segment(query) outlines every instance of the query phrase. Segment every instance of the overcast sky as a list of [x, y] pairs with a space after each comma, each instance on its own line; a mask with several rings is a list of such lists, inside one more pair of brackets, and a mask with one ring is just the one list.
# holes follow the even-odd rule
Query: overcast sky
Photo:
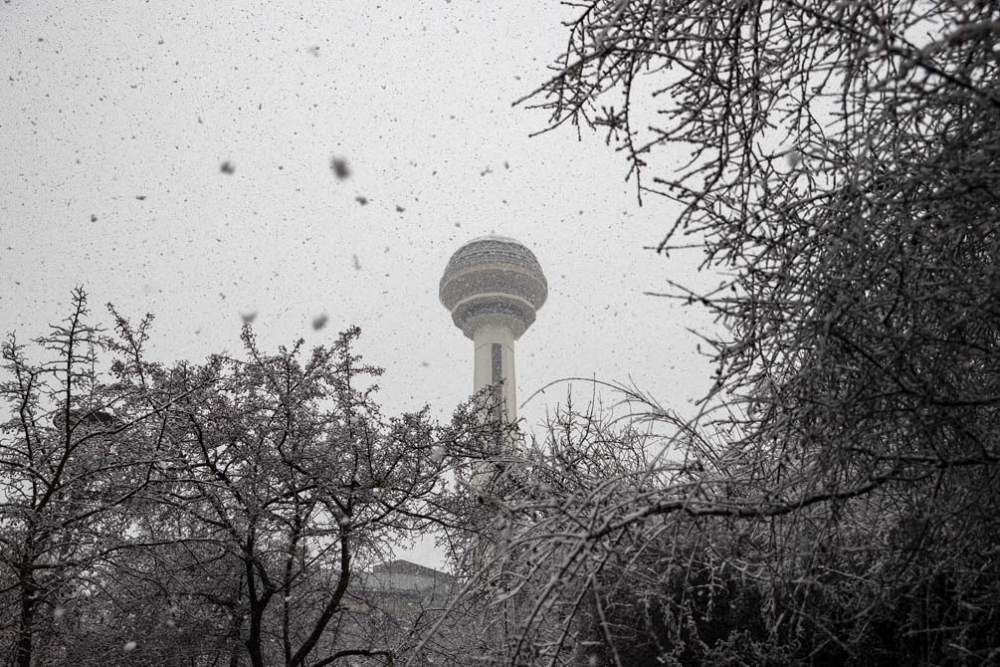
[[[152, 352], [162, 362], [238, 350], [242, 314], [257, 313], [254, 326], [262, 345], [329, 342], [348, 324], [363, 328], [359, 350], [369, 362], [386, 368], [380, 397], [388, 415], [428, 404], [443, 417], [472, 391], [472, 349], [438, 300], [438, 281], [452, 251], [471, 238], [492, 232], [515, 237], [536, 252], [549, 280], [549, 300], [516, 348], [519, 398], [554, 380], [577, 376], [634, 382], [683, 414], [709, 388], [711, 367], [696, 351], [697, 339], [686, 330], [711, 325], [701, 312], [642, 294], [665, 288], [666, 280], [705, 284], [694, 272], [700, 256], [664, 258], [641, 248], [658, 243], [677, 211], [669, 202], [652, 199], [639, 208], [624, 157], [588, 131], [579, 142], [572, 127], [529, 139], [547, 124], [545, 112], [510, 105], [543, 81], [566, 39], [567, 9], [556, 2], [441, 0], [421, 2], [183, 2], [3, 0], [0, 13], [0, 329], [27, 340], [67, 314], [71, 288], [85, 286], [97, 318], [107, 322], [103, 304], [111, 300], [126, 315], [156, 314]], [[567, 395], [564, 386], [535, 399], [519, 412], [530, 428]], [[329, 167], [332, 156], [346, 158], [352, 175], [339, 181]], [[325, 313], [329, 324], [317, 332], [311, 322]], [[589, 397], [590, 389], [576, 384], [573, 393]], [[411, 557], [434, 564], [425, 551]]]

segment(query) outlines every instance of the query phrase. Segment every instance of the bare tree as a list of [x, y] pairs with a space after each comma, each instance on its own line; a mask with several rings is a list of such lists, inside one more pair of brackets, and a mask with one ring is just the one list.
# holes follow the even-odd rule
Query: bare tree
[[[460, 521], [461, 495], [447, 482], [473, 459], [485, 457], [496, 430], [468, 405], [460, 407], [450, 425], [431, 422], [427, 410], [392, 418], [383, 416], [375, 399], [377, 368], [363, 364], [351, 348], [360, 330], [346, 330], [333, 345], [304, 353], [301, 342], [270, 356], [260, 351], [249, 327], [244, 328], [245, 359], [216, 354], [202, 364], [149, 362], [144, 352], [152, 317], [133, 323], [113, 311], [116, 336], [107, 337], [87, 321], [86, 296], [78, 289], [69, 321], [39, 341], [54, 361], [35, 365], [12, 337], [3, 347], [6, 374], [0, 388], [11, 409], [0, 439], [0, 615], [5, 661], [19, 667], [41, 664], [182, 666], [247, 665], [321, 666], [362, 660], [390, 665], [414, 652], [416, 634], [439, 612], [438, 606], [416, 609], [414, 618], [395, 618], [392, 612], [358, 613], [364, 587], [360, 574], [413, 536]], [[444, 657], [454, 644], [441, 641], [432, 652]]]
[[[446, 429], [432, 424], [425, 411], [386, 419], [373, 399], [376, 386], [365, 380], [382, 372], [362, 363], [350, 348], [360, 330], [347, 330], [333, 346], [317, 348], [303, 359], [302, 343], [268, 356], [260, 351], [248, 326], [243, 334], [247, 357], [244, 361], [215, 355], [202, 366], [183, 364], [146, 373], [157, 392], [181, 396], [171, 407], [163, 424], [166, 446], [160, 467], [164, 480], [153, 521], [142, 525], [149, 543], [168, 543], [167, 551], [155, 546], [143, 572], [149, 578], [161, 564], [170, 572], [172, 594], [211, 607], [239, 649], [232, 655], [231, 664], [238, 664], [244, 653], [254, 667], [277, 664], [288, 667], [327, 665], [348, 657], [367, 656], [390, 664], [408, 642], [374, 643], [381, 636], [357, 625], [351, 611], [352, 584], [361, 570], [385, 558], [392, 546], [428, 528], [437, 512], [434, 507], [450, 494], [441, 476], [461, 461], [458, 453], [472, 447], [481, 425], [465, 411]], [[135, 371], [128, 380], [142, 384], [142, 376]], [[196, 538], [201, 544], [177, 548]]]
[[19, 610], [13, 618], [5, 618], [4, 635], [13, 638], [12, 663], [24, 667], [36, 664], [40, 655], [50, 662], [58, 658], [56, 637], [71, 624], [71, 618], [64, 618], [68, 602], [86, 591], [91, 574], [123, 549], [122, 530], [128, 524], [125, 509], [152, 486], [156, 437], [149, 438], [148, 425], [170, 402], [156, 402], [137, 387], [129, 388], [101, 381], [97, 354], [116, 345], [88, 321], [87, 297], [82, 289], [73, 292], [71, 317], [36, 342], [50, 358], [35, 364], [12, 335], [2, 346], [7, 379], [0, 385], [0, 392], [12, 410], [0, 433], [0, 578], [5, 608]]
[[[619, 576], [651, 584], [620, 591], [619, 600], [646, 599], [653, 655], [687, 664], [817, 660], [866, 664], [984, 664], [996, 659], [1000, 564], [998, 408], [1000, 404], [1000, 291], [998, 214], [1000, 147], [1000, 12], [994, 2], [862, 2], [603, 0], [578, 4], [566, 52], [532, 100], [552, 113], [553, 128], [567, 122], [604, 130], [629, 159], [640, 193], [668, 196], [684, 206], [656, 249], [665, 254], [701, 248], [705, 266], [727, 277], [718, 290], [701, 295], [676, 284], [661, 295], [702, 304], [723, 318], [732, 337], [713, 340], [717, 382], [705, 405], [717, 419], [677, 431], [671, 457], [650, 460], [630, 475], [612, 466], [584, 497], [555, 486], [515, 521], [507, 514], [495, 533], [513, 535], [496, 559], [522, 587], [536, 581], [528, 623], [510, 635], [509, 665], [535, 659], [546, 665], [579, 658], [572, 641], [595, 641], [605, 648], [593, 659], [628, 665], [615, 638], [615, 595], [609, 587]], [[722, 599], [754, 601], [762, 625], [746, 622], [710, 639], [705, 619]], [[524, 560], [520, 545], [535, 525], [541, 557]], [[545, 475], [573, 479], [571, 468], [549, 458]], [[687, 153], [684, 167], [666, 164], [679, 148]], [[737, 637], [758, 648], [739, 654]]]

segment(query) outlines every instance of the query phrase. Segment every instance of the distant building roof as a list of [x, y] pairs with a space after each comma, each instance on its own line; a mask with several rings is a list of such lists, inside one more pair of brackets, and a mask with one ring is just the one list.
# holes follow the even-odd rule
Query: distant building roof
[[373, 566], [370, 572], [359, 573], [356, 580], [360, 588], [371, 592], [398, 593], [421, 593], [447, 587], [455, 580], [453, 576], [437, 570], [404, 560], [398, 559], [382, 564]]
[[453, 576], [435, 569], [401, 559], [397, 559], [386, 563], [377, 565], [371, 568], [373, 572], [397, 573], [428, 576], [435, 577], [454, 578]]

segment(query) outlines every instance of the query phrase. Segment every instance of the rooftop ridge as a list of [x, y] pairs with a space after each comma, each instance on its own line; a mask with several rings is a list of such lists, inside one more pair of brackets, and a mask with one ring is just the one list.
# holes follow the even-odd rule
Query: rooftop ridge
[[442, 571], [415, 563], [402, 559], [395, 559], [391, 561], [371, 566], [372, 573], [381, 573], [390, 574], [394, 573], [405, 574], [420, 575], [432, 577], [440, 577], [453, 578], [453, 576]]

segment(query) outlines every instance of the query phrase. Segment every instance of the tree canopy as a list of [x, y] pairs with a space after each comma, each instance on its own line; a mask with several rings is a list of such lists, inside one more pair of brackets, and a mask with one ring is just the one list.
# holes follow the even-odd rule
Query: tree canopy
[[[675, 283], [659, 294], [708, 308], [724, 321], [726, 335], [712, 338], [716, 382], [701, 419], [635, 451], [635, 436], [588, 414], [573, 415], [523, 464], [530, 480], [519, 490], [507, 490], [493, 565], [509, 582], [495, 604], [520, 599], [526, 610], [504, 646], [506, 664], [986, 664], [997, 659], [1000, 565], [998, 409], [1000, 405], [1000, 227], [997, 223], [1000, 192], [1000, 10], [991, 2], [597, 0], [573, 4], [567, 47], [550, 78], [526, 101], [551, 112], [551, 130], [565, 124], [598, 129], [626, 156], [640, 196], [666, 196], [681, 205], [655, 249], [668, 258], [682, 252], [704, 252], [704, 266], [723, 278], [717, 290], [702, 294]], [[604, 461], [608, 442], [618, 444], [635, 467], [607, 466], [598, 480], [582, 477], [579, 461]], [[648, 401], [629, 429], [675, 419], [670, 411]], [[563, 456], [569, 441], [578, 452], [572, 463]]]
[[11, 411], [0, 432], [0, 588], [4, 652], [13, 665], [273, 665], [318, 667], [360, 657], [388, 665], [412, 653], [419, 630], [437, 617], [427, 608], [406, 619], [393, 617], [384, 604], [366, 592], [366, 571], [389, 558], [391, 550], [461, 511], [462, 493], [445, 483], [476, 455], [486, 425], [463, 406], [447, 426], [430, 421], [428, 410], [386, 418], [375, 400], [379, 369], [365, 364], [352, 349], [360, 330], [348, 328], [333, 344], [305, 352], [301, 341], [272, 355], [261, 351], [248, 324], [243, 330], [244, 356], [212, 355], [203, 363], [156, 363], [145, 357], [151, 317], [134, 324], [113, 310], [114, 336], [90, 323], [85, 293], [75, 291], [71, 317], [38, 342], [46, 360], [37, 363], [12, 336], [3, 346], [5, 373], [0, 389]]

